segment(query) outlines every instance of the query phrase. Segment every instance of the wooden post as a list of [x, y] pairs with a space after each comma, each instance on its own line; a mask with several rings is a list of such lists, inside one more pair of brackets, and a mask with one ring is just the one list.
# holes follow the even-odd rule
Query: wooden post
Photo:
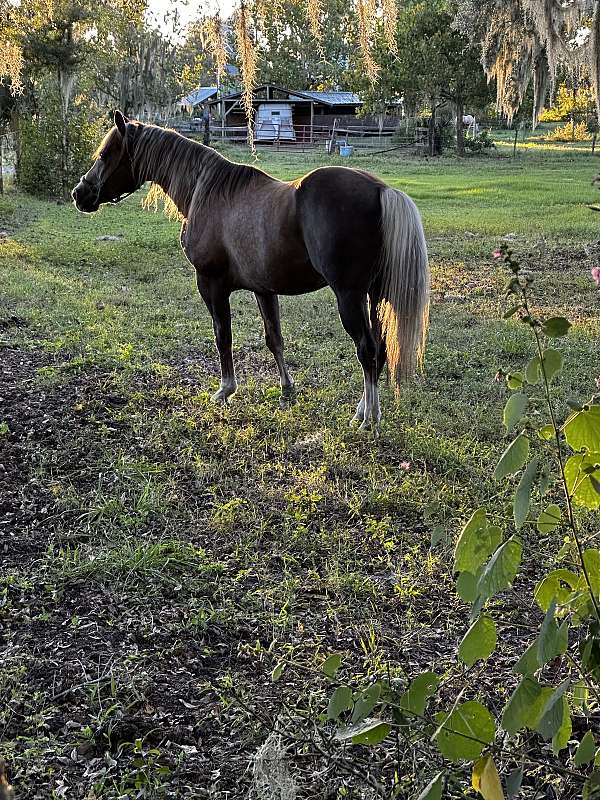
[[311, 145], [313, 143], [314, 121], [314, 101], [311, 101], [310, 108], [311, 113], [310, 114], [310, 141]]
[[225, 138], [225, 125], [226, 121], [225, 110], [225, 103], [224, 99], [221, 99], [221, 141], [224, 142]]
[[513, 150], [513, 157], [516, 157], [517, 148], [518, 134], [518, 127], [515, 127], [515, 134]]
[[597, 132], [595, 132], [593, 133], [592, 144], [592, 155], [594, 155], [596, 146], [597, 136], [598, 135]]
[[4, 194], [3, 169], [3, 138], [4, 130], [0, 126], [0, 195]]
[[206, 147], [210, 145], [210, 115], [208, 109], [204, 109], [204, 128], [203, 143]]

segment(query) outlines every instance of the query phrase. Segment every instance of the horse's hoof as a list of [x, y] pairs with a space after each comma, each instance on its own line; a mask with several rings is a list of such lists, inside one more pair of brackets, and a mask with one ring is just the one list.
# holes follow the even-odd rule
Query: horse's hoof
[[281, 409], [286, 409], [290, 407], [296, 403], [297, 397], [296, 390], [282, 392], [279, 400], [279, 404]]
[[372, 433], [375, 439], [379, 438], [380, 434], [379, 426], [379, 422], [376, 422], [372, 417], [368, 420], [364, 420], [357, 430], [362, 433]]
[[222, 389], [220, 389], [211, 396], [211, 402], [215, 404], [224, 405], [228, 404], [228, 399], [232, 393], [234, 392]]

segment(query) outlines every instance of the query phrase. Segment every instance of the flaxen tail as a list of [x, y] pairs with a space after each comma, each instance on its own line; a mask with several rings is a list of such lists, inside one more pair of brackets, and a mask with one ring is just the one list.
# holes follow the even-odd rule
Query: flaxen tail
[[429, 317], [430, 276], [424, 232], [419, 212], [413, 201], [403, 192], [388, 187], [382, 190], [381, 197], [383, 247], [381, 257], [381, 291], [377, 310], [385, 342], [390, 380], [397, 394], [402, 379], [413, 376], [423, 362]]

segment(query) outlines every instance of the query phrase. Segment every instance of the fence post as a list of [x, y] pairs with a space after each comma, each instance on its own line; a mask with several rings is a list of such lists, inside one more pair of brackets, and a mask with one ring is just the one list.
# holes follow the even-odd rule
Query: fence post
[[597, 132], [595, 132], [593, 133], [592, 144], [592, 155], [594, 155], [596, 146], [597, 136]]
[[518, 136], [518, 127], [515, 127], [515, 134], [513, 150], [513, 157], [516, 157], [517, 148]]

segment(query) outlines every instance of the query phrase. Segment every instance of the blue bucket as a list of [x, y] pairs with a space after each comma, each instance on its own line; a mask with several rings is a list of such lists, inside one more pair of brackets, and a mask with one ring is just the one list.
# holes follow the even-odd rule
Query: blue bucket
[[353, 152], [353, 148], [352, 146], [344, 145], [340, 145], [339, 149], [340, 155], [340, 156], [345, 157], [349, 157], [351, 156]]

